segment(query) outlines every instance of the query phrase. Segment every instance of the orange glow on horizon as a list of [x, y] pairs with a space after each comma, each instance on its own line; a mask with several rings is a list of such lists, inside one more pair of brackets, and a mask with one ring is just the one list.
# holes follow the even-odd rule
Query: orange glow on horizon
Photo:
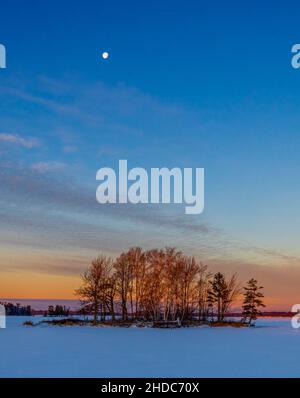
[[[8, 299], [26, 299], [61, 300], [76, 299], [74, 292], [80, 285], [81, 281], [80, 276], [67, 276], [46, 274], [30, 272], [9, 272], [1, 273], [0, 284], [0, 297]], [[292, 305], [297, 302], [297, 297], [287, 297], [283, 300], [275, 297], [266, 295], [265, 300], [266, 308], [262, 311], [289, 311]], [[242, 305], [242, 297], [233, 306], [232, 310], [233, 312]]]
[[48, 274], [47, 275], [30, 272], [24, 272], [12, 273], [8, 272], [6, 273], [1, 273], [0, 284], [0, 297], [6, 298], [23, 299], [75, 299], [74, 290], [78, 288], [80, 284], [80, 277], [52, 275]]

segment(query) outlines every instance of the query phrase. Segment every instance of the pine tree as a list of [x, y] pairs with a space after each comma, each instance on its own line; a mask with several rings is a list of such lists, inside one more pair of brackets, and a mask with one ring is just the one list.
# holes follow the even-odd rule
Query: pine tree
[[217, 322], [223, 322], [225, 317], [229, 310], [231, 305], [239, 294], [240, 290], [239, 284], [235, 274], [226, 280], [225, 276], [219, 272], [214, 275], [213, 279], [210, 283], [210, 287], [208, 291], [208, 305], [212, 312], [216, 305], [217, 313]]
[[221, 305], [223, 297], [225, 296], [226, 284], [224, 275], [219, 272], [215, 274], [213, 280], [209, 282], [211, 286], [208, 292], [208, 304], [210, 308], [212, 315], [213, 313], [213, 308], [215, 304], [217, 308], [217, 320], [221, 322], [222, 318]]
[[51, 304], [48, 308], [48, 315], [50, 316], [54, 316], [55, 315], [54, 312], [54, 308]]
[[257, 285], [258, 281], [252, 278], [247, 282], [247, 286], [244, 289], [244, 293], [243, 310], [242, 314], [243, 316], [242, 320], [246, 323], [248, 318], [248, 324], [251, 325], [251, 322], [256, 320], [258, 315], [262, 315], [259, 309], [261, 307], [266, 307], [262, 300], [264, 297], [263, 293], [259, 291], [264, 287]]

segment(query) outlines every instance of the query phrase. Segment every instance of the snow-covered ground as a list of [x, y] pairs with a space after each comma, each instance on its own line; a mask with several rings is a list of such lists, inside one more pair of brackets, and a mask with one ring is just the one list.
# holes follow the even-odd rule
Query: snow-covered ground
[[[300, 377], [300, 329], [292, 329], [289, 319], [260, 319], [256, 328], [211, 328], [207, 327], [172, 329], [89, 327], [62, 327], [48, 326], [26, 327], [21, 325], [29, 317], [7, 317], [7, 329], [0, 329], [0, 377]], [[37, 322], [39, 317], [34, 317], [32, 321]]]

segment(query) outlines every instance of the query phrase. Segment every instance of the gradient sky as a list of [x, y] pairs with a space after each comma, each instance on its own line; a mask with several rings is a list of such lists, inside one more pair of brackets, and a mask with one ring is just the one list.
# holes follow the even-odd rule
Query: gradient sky
[[[300, 42], [299, 23], [300, 5], [295, 2], [246, 1], [239, 4], [235, 1], [83, 1], [40, 1], [3, 0], [1, 4], [0, 41], [7, 49], [7, 69], [0, 69], [0, 297], [37, 298], [73, 298], [73, 291], [79, 284], [79, 275], [97, 253], [104, 252], [113, 256], [131, 246], [139, 245], [146, 249], [171, 245], [197, 256], [214, 271], [237, 272], [243, 282], [254, 275], [264, 284], [269, 308], [288, 309], [300, 300], [300, 250], [299, 246], [300, 206], [300, 131], [300, 71], [291, 67], [291, 46]], [[205, 167], [205, 212], [197, 216], [187, 216], [179, 206], [97, 205], [95, 198], [97, 169], [104, 166], [116, 167], [119, 159], [128, 159], [129, 167]], [[111, 53], [108, 60], [101, 60], [103, 50]]]

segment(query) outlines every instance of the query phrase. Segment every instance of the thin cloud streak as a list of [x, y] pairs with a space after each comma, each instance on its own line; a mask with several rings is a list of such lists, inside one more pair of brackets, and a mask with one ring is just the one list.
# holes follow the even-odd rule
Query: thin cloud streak
[[44, 173], [49, 172], [55, 171], [54, 172], [63, 170], [66, 166], [64, 163], [57, 161], [51, 161], [47, 162], [39, 162], [32, 165], [31, 168], [36, 171], [40, 173]]
[[19, 136], [21, 135], [6, 133], [0, 133], [0, 142], [2, 142], [19, 146], [29, 149], [36, 147], [38, 147], [40, 144], [39, 140], [35, 139], [36, 138], [24, 137], [26, 138]]

